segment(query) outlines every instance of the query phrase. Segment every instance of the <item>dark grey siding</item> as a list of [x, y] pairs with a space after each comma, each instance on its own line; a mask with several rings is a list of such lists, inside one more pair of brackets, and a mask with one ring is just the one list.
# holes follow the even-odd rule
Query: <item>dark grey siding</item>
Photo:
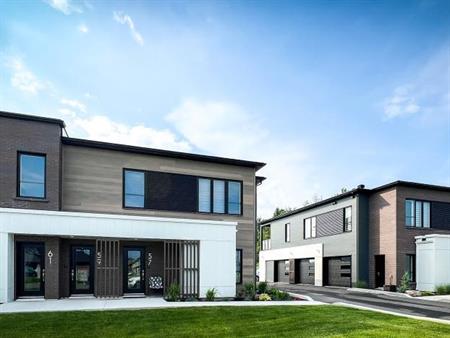
[[353, 231], [357, 231], [358, 240], [357, 243], [357, 253], [358, 260], [353, 264], [358, 264], [358, 273], [357, 280], [364, 281], [368, 284], [369, 282], [369, 200], [368, 196], [364, 194], [360, 194], [357, 200], [357, 205], [356, 212], [357, 210], [358, 227]]
[[340, 209], [332, 211], [322, 214], [318, 215], [316, 219], [317, 233], [317, 237], [321, 237], [339, 234], [343, 232], [344, 209]]
[[431, 227], [437, 229], [450, 230], [450, 203], [440, 202], [432, 202], [431, 205]]
[[[0, 117], [0, 207], [15, 208], [43, 209], [46, 210], [60, 210], [61, 153], [61, 128], [57, 124]], [[45, 154], [46, 156], [46, 199], [34, 199], [17, 197], [17, 165], [18, 151]]]

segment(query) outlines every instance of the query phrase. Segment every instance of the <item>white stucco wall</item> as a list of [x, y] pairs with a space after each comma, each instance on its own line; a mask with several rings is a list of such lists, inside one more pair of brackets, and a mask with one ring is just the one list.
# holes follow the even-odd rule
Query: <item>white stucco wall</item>
[[149, 239], [200, 240], [200, 296], [204, 298], [207, 288], [217, 288], [219, 297], [234, 297], [236, 289], [235, 281], [236, 247], [236, 222], [210, 221], [200, 220], [101, 214], [88, 213], [47, 211], [0, 208], [0, 302], [12, 301], [14, 288], [13, 247], [13, 239], [12, 234], [28, 234], [32, 235], [102, 237], [128, 239]]
[[259, 276], [261, 281], [266, 281], [266, 261], [285, 260], [292, 259], [311, 258], [315, 258], [315, 286], [323, 286], [322, 266], [323, 262], [323, 243], [315, 244], [287, 248], [268, 250], [264, 251], [260, 251], [259, 258]]
[[445, 235], [431, 234], [433, 235], [417, 236], [416, 239], [416, 271], [417, 289], [423, 291], [435, 291], [436, 286], [444, 284], [450, 284], [450, 235]]

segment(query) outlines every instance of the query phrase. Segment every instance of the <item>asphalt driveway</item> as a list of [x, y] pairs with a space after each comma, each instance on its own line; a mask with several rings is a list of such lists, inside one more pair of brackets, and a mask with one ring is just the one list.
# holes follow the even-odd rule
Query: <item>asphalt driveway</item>
[[329, 287], [321, 287], [305, 285], [293, 284], [276, 283], [276, 287], [289, 292], [305, 295], [310, 297], [314, 300], [330, 304], [337, 303], [345, 303], [360, 306], [370, 307], [370, 308], [415, 316], [434, 318], [450, 321], [450, 303], [423, 300], [401, 295], [372, 294], [349, 290], [345, 288]]

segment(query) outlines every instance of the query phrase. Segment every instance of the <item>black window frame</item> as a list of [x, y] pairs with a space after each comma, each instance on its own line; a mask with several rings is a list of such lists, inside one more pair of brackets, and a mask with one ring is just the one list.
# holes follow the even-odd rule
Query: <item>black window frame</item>
[[[306, 240], [310, 239], [317, 238], [317, 215], [309, 217], [303, 219], [303, 239]], [[309, 232], [310, 236], [308, 237], [306, 237], [306, 221], [309, 220], [310, 220], [310, 225], [309, 223], [310, 230]], [[315, 233], [313, 237], [312, 235], [312, 219], [315, 218]]]
[[[123, 168], [122, 175], [122, 205], [123, 209], [128, 209], [145, 210], [145, 209], [149, 210], [149, 208], [147, 208], [147, 192], [148, 194], [147, 187], [147, 171], [143, 170], [135, 169]], [[125, 186], [125, 176], [126, 171], [138, 172], [144, 174], [144, 203], [143, 207], [130, 206], [126, 206], [126, 202], [125, 195], [126, 197]]]
[[[404, 219], [405, 227], [408, 229], [429, 229], [433, 228], [432, 225], [432, 201], [412, 198], [405, 198], [404, 203]], [[413, 218], [412, 216], [413, 224], [414, 225], [408, 225], [407, 222], [406, 205], [408, 201], [414, 202], [413, 203], [414, 207]], [[424, 203], [428, 203], [429, 205], [429, 227], [425, 227], [424, 224]], [[417, 202], [421, 202], [421, 211], [420, 216], [421, 226], [417, 226], [417, 211], [416, 206]]]
[[286, 223], [285, 224], [285, 243], [290, 243], [291, 239], [291, 226], [290, 222]]
[[[240, 266], [239, 267], [239, 271], [236, 271], [236, 283], [237, 285], [242, 284], [243, 278], [242, 274], [243, 264], [243, 249], [239, 248], [237, 248], [236, 251], [236, 261], [238, 257], [238, 252], [239, 254], [239, 259], [240, 257], [239, 265], [236, 264], [236, 267]], [[239, 274], [239, 280], [238, 277], [238, 272]]]
[[[39, 200], [43, 200], [47, 199], [47, 154], [43, 153], [24, 151], [18, 151], [17, 153], [16, 180], [16, 197], [21, 198], [34, 199]], [[44, 195], [45, 196], [41, 197], [21, 195], [20, 191], [21, 183], [20, 176], [21, 178], [21, 157], [22, 155], [39, 157], [43, 157], [44, 159]]]
[[[348, 207], [344, 207], [343, 214], [343, 231], [344, 233], [348, 232], [352, 232], [353, 228], [352, 220], [353, 214], [352, 206], [346, 206]], [[349, 209], [350, 209], [350, 219], [349, 223], [346, 223], [346, 210]], [[349, 224], [349, 228], [348, 226]]]
[[[178, 173], [162, 172], [162, 173], [179, 175], [193, 177], [197, 180], [196, 188], [193, 192], [197, 198], [197, 204], [196, 211], [181, 211], [186, 213], [201, 214], [216, 215], [239, 216], [243, 216], [243, 181], [223, 178], [191, 175]], [[150, 208], [148, 200], [148, 196], [150, 193], [150, 188], [148, 184], [147, 174], [153, 172], [159, 172], [157, 171], [124, 167], [122, 170], [122, 209], [162, 211], [172, 211], [170, 210], [165, 210]], [[125, 171], [132, 171], [144, 173], [144, 207], [133, 207], [125, 205]], [[240, 184], [240, 208], [239, 213], [228, 213], [228, 182], [236, 182]], [[210, 182], [210, 212], [200, 211], [198, 203], [199, 193], [199, 179], [208, 179]], [[213, 182], [216, 181], [224, 181], [225, 185], [224, 212], [213, 212], [214, 185]], [[176, 210], [171, 212], [177, 212]]]
[[[417, 267], [416, 260], [416, 254], [406, 254], [406, 268], [405, 272], [407, 272], [409, 281], [413, 283], [416, 282], [416, 265]], [[411, 271], [412, 269], [412, 273]]]
[[[243, 181], [237, 180], [217, 178], [200, 176], [196, 176], [197, 178], [197, 200], [199, 197], [199, 179], [206, 179], [210, 180], [210, 212], [200, 211], [198, 207], [198, 202], [197, 205], [197, 213], [206, 214], [222, 215], [237, 216], [243, 216]], [[229, 207], [228, 203], [229, 199], [228, 192], [228, 186], [229, 182], [235, 182], [240, 184], [240, 208], [239, 213], [229, 213]], [[224, 191], [225, 195], [224, 202], [224, 212], [214, 212], [214, 181], [224, 181], [225, 185], [225, 189]]]

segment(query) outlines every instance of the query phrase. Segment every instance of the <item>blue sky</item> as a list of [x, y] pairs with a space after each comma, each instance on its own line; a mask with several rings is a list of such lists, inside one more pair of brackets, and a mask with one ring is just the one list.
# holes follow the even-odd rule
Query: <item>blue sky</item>
[[300, 207], [307, 200], [333, 195], [343, 187], [352, 188], [361, 183], [371, 187], [399, 179], [450, 185], [450, 1], [284, 1], [110, 2], [51, 0], [45, 1], [0, 2], [0, 109], [11, 111], [63, 118], [67, 123], [70, 136], [263, 161], [269, 164], [259, 174], [269, 177], [260, 189], [259, 208], [263, 217], [268, 217], [276, 206]]

